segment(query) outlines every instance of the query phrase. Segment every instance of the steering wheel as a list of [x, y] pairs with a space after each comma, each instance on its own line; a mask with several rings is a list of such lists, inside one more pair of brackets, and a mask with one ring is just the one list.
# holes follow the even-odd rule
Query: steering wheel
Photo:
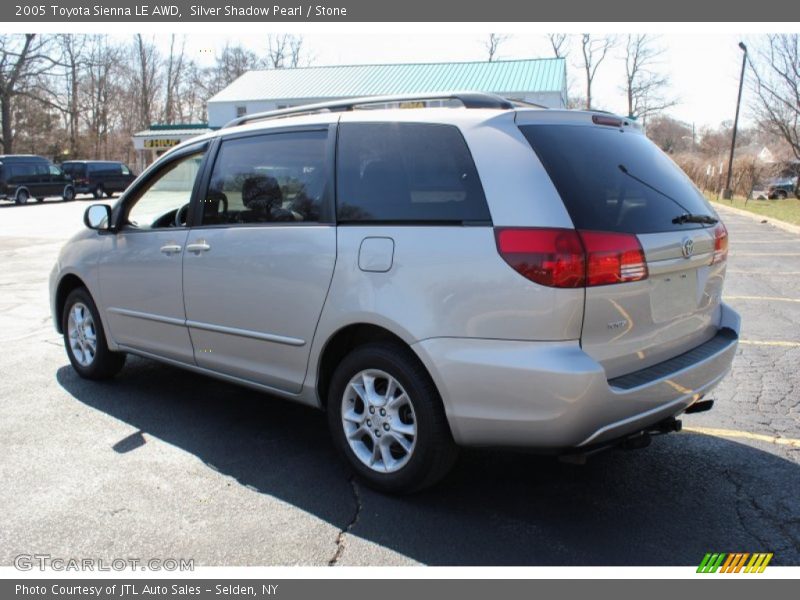
[[186, 203], [178, 209], [176, 210], [173, 223], [173, 227], [185, 227], [187, 222], [188, 212], [190, 204]]

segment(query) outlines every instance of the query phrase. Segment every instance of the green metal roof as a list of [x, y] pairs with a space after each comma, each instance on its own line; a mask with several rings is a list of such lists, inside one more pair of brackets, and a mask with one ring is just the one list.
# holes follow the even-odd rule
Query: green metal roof
[[133, 133], [133, 137], [157, 137], [180, 136], [197, 136], [214, 130], [205, 124], [187, 124], [180, 127], [173, 127], [153, 126], [149, 129], [140, 131]]
[[249, 71], [211, 98], [208, 102], [225, 102], [263, 100], [330, 98], [423, 93], [465, 90], [499, 93], [522, 92], [547, 92], [566, 93], [565, 59], [561, 58], [484, 62], [390, 64], [334, 66]]

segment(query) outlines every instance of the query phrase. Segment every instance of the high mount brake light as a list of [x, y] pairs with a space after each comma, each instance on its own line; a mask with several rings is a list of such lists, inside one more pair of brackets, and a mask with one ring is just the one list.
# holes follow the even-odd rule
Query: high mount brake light
[[592, 118], [593, 123], [599, 125], [603, 125], [615, 127], [621, 127], [623, 124], [623, 120], [615, 117], [603, 115], [593, 115]]
[[550, 228], [545, 229], [529, 228], [498, 228], [496, 232], [496, 241], [499, 254], [515, 270], [528, 279], [545, 286], [563, 288], [573, 288], [621, 283], [645, 279], [648, 274], [645, 257], [637, 236], [630, 234]]

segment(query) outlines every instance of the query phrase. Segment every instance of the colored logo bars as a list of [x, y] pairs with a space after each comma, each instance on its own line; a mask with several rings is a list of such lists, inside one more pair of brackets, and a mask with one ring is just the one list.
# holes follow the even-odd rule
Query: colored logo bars
[[721, 573], [763, 573], [773, 556], [773, 553], [706, 553], [697, 570], [698, 573], [715, 573], [719, 571]]

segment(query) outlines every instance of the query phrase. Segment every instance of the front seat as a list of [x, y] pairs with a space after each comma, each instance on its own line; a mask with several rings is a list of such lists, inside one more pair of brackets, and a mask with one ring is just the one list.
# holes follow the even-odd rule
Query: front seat
[[242, 187], [242, 201], [246, 210], [239, 214], [242, 222], [270, 222], [276, 220], [280, 220], [275, 213], [283, 210], [281, 207], [283, 199], [282, 192], [276, 178], [264, 175], [255, 175], [244, 180]]

